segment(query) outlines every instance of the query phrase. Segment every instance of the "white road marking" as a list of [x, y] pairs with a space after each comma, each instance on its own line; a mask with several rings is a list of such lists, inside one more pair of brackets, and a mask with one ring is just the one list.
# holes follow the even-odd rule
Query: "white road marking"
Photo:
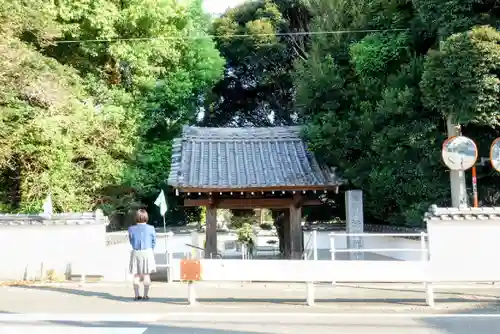
[[218, 317], [216, 318], [225, 317], [302, 317], [312, 318], [317, 317], [340, 318], [411, 318], [500, 318], [500, 314], [453, 314], [449, 313], [445, 314], [430, 314], [408, 313], [366, 313], [362, 312], [354, 313], [319, 313], [297, 312], [269, 312], [263, 313], [257, 312], [253, 313], [237, 312], [227, 312], [223, 313], [219, 312], [168, 312], [162, 315], [162, 319], [174, 317]]
[[161, 314], [140, 314], [142, 313], [134, 314], [37, 314], [33, 313], [21, 314], [0, 314], [0, 322], [25, 322], [48, 321], [64, 321], [87, 322], [154, 322], [164, 316]]
[[143, 314], [139, 313], [133, 314], [0, 314], [0, 323], [15, 323], [38, 322], [50, 321], [55, 322], [61, 321], [76, 322], [135, 322], [139, 323], [144, 322], [154, 322], [166, 320], [172, 320], [172, 318], [180, 318], [187, 317], [191, 319], [200, 318], [226, 318], [230, 317], [241, 318], [261, 318], [265, 317], [276, 318], [345, 318], [411, 318], [415, 319], [428, 318], [496, 318], [500, 319], [500, 314], [455, 314], [449, 313], [445, 314], [403, 313], [366, 313], [362, 312], [350, 313], [313, 313], [296, 311], [298, 312], [168, 312], [161, 314]]
[[105, 327], [72, 327], [64, 326], [60, 327], [52, 326], [30, 326], [2, 326], [1, 329], [2, 334], [25, 334], [29, 331], [38, 334], [69, 334], [67, 333], [76, 334], [142, 334], [148, 329], [146, 328], [114, 327], [113, 328]]

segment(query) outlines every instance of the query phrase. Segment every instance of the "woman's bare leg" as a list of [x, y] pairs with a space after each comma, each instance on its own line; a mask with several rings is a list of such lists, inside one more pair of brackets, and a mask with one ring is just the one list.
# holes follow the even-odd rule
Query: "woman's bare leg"
[[135, 275], [134, 277], [133, 284], [135, 296], [135, 298], [139, 298], [140, 296], [139, 290], [139, 286], [141, 279], [141, 275]]
[[149, 298], [148, 293], [149, 293], [149, 289], [151, 284], [151, 279], [149, 273], [148, 275], [144, 275], [143, 281], [144, 287], [144, 298]]

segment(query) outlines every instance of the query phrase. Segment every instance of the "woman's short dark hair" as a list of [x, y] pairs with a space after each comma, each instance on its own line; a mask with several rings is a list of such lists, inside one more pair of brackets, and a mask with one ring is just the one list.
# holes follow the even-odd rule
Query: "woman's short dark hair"
[[140, 209], [136, 212], [135, 219], [136, 223], [148, 223], [149, 219], [147, 211], [144, 209]]

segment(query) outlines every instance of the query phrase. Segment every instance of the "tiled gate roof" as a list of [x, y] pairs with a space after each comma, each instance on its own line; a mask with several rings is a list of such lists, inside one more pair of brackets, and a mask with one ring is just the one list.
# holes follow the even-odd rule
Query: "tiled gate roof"
[[339, 182], [332, 169], [321, 168], [300, 137], [300, 127], [244, 128], [218, 128], [184, 127], [182, 137], [174, 141], [172, 156], [172, 163], [168, 183], [176, 188], [231, 189], [305, 187], [336, 186]]

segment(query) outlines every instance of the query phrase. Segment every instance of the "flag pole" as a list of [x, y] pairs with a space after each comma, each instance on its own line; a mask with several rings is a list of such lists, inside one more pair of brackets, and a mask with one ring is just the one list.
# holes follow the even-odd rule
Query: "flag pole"
[[171, 273], [170, 266], [171, 264], [169, 260], [170, 258], [168, 250], [168, 236], [166, 228], [166, 214], [168, 210], [168, 207], [163, 189], [162, 189], [156, 200], [154, 204], [159, 207], [161, 216], [162, 216], [163, 220], [163, 229], [165, 246], [166, 272], [167, 278], [167, 282], [171, 283]]
[[165, 242], [165, 250], [166, 254], [168, 253], [167, 248], [168, 243], [167, 242], [167, 238], [166, 223], [166, 219], [164, 214], [163, 217], [163, 232], [165, 236], [164, 240]]

